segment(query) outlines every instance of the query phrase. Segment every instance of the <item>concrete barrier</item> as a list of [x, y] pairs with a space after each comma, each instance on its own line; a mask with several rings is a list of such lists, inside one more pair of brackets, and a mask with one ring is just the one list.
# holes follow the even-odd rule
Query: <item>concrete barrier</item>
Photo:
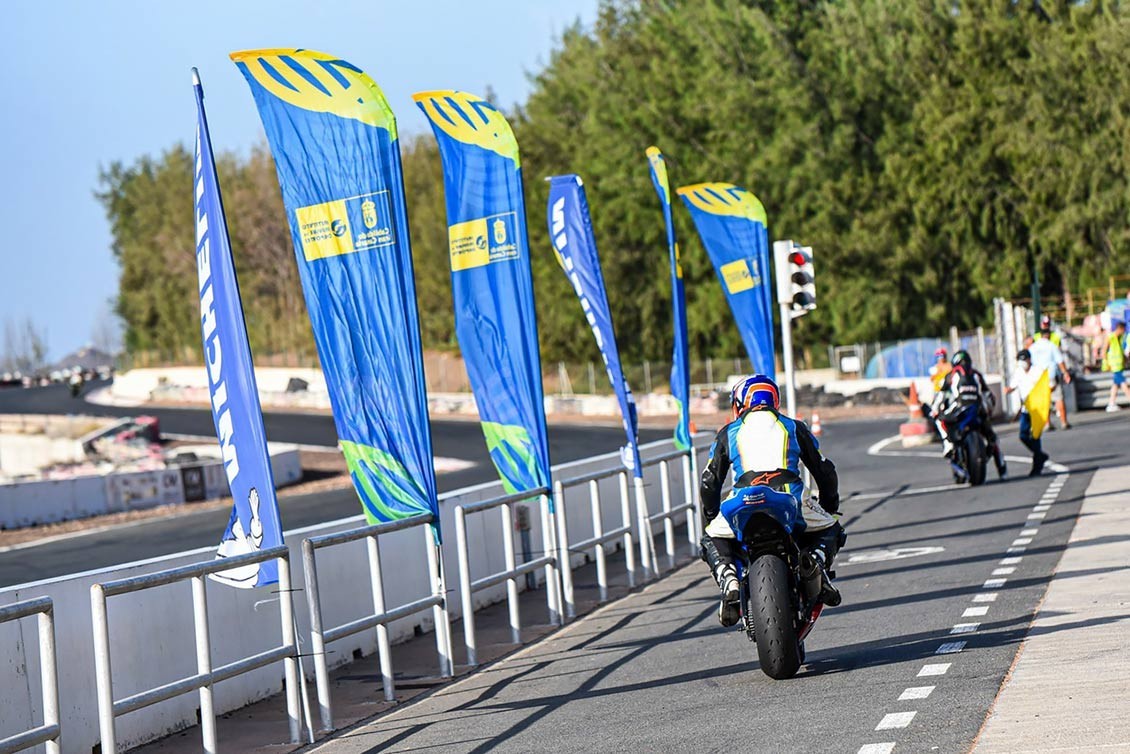
[[[37, 596], [50, 596], [55, 601], [63, 752], [88, 754], [98, 742], [90, 598], [90, 585], [193, 563], [214, 556], [212, 547], [0, 590], [0, 605]], [[196, 671], [190, 587], [186, 582], [108, 600], [115, 698], [142, 691]], [[210, 582], [208, 592], [214, 665], [229, 662], [273, 646], [281, 640], [277, 612], [270, 589], [239, 590]], [[38, 659], [34, 625], [27, 618], [0, 626], [0, 738], [41, 719]], [[368, 569], [364, 541], [320, 551], [318, 569], [325, 625], [340, 625], [367, 612], [371, 597], [363, 577]], [[382, 561], [386, 564], [386, 604], [391, 608], [429, 594], [420, 529], [392, 533], [381, 538]], [[195, 724], [198, 695], [188, 694], [119, 718], [118, 744], [132, 747]], [[442, 495], [440, 509], [445, 535], [443, 551], [452, 616], [458, 616], [460, 603], [454, 536], [454, 505], [502, 495], [501, 484], [491, 482]], [[270, 666], [216, 685], [215, 712], [228, 712], [282, 691], [282, 667]], [[471, 517], [468, 529], [474, 576], [503, 570], [502, 537], [497, 517], [487, 514]], [[294, 584], [302, 584], [301, 540], [305, 537], [348, 529], [363, 524], [359, 516], [287, 532]], [[370, 655], [376, 648], [375, 631], [342, 639], [326, 647], [331, 666], [345, 664], [358, 652]], [[555, 467], [555, 476], [576, 476], [619, 464], [619, 454], [613, 453]], [[429, 611], [389, 625], [391, 641], [398, 642], [434, 627]], [[570, 530], [576, 540], [592, 529], [589, 506], [575, 503], [568, 508]], [[615, 476], [607, 481], [605, 523], [607, 529], [619, 524], [618, 484]], [[308, 613], [303, 593], [297, 593], [295, 599], [301, 651], [309, 652]], [[660, 511], [658, 469], [652, 467], [645, 476], [650, 512]], [[475, 594], [475, 609], [505, 599], [505, 584]], [[666, 441], [643, 446], [645, 457], [669, 450], [673, 444]], [[540, 517], [533, 515], [530, 541], [541, 547]], [[671, 486], [681, 501], [681, 469], [675, 468]], [[274, 741], [283, 743], [289, 731], [281, 720]], [[585, 552], [571, 553], [576, 566], [585, 562]], [[312, 678], [313, 668], [308, 662], [303, 670]]]
[[[130, 471], [116, 471], [104, 474], [0, 484], [0, 529], [13, 528], [57, 522], [161, 505], [191, 502], [222, 497], [228, 494], [228, 483], [219, 459], [180, 467]], [[302, 472], [300, 455], [297, 446], [270, 442], [271, 461], [276, 485], [281, 487], [301, 480]]]

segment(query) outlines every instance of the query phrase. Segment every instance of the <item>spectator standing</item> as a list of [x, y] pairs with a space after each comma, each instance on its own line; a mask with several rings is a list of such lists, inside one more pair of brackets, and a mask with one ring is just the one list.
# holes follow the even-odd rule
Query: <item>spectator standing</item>
[[1032, 452], [1032, 466], [1028, 476], [1036, 476], [1041, 473], [1049, 456], [1043, 452], [1040, 437], [1042, 427], [1033, 429], [1033, 423], [1027, 404], [1029, 395], [1037, 383], [1042, 372], [1032, 369], [1031, 353], [1025, 348], [1017, 354], [1017, 367], [1003, 391], [1006, 395], [1018, 390], [1021, 404], [1019, 416], [1019, 439]]
[[1113, 322], [1113, 330], [1104, 342], [1101, 365], [1103, 371], [1112, 372], [1112, 383], [1106, 412], [1116, 412], [1121, 409], [1117, 404], [1117, 394], [1120, 386], [1125, 394], [1130, 400], [1130, 387], [1126, 383], [1124, 371], [1125, 367], [1125, 338], [1126, 326], [1124, 321]]
[[[1028, 349], [1030, 353], [1032, 370], [1038, 375], [1043, 368], [1048, 371], [1055, 410], [1065, 430], [1072, 428], [1067, 419], [1062, 385], [1071, 383], [1071, 376], [1067, 369], [1063, 355], [1059, 348], [1053, 341], [1050, 335], [1034, 338]], [[1054, 424], [1049, 421], [1048, 430], [1055, 430]]]

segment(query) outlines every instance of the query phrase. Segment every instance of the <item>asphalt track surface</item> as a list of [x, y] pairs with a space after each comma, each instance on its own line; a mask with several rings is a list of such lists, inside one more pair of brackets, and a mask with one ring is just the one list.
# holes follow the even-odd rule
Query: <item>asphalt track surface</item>
[[[823, 448], [839, 465], [849, 540], [836, 565], [844, 604], [826, 611], [807, 641], [807, 662], [796, 679], [774, 682], [758, 670], [755, 648], [742, 633], [717, 626], [717, 590], [699, 562], [480, 672], [315, 748], [319, 752], [405, 751], [468, 752], [614, 751], [891, 752], [967, 752], [973, 744], [1064, 549], [1095, 465], [1126, 464], [1126, 419], [1092, 415], [1079, 420], [1075, 430], [1047, 435], [1044, 448], [1071, 473], [1027, 478], [1028, 463], [1012, 461], [1013, 480], [973, 488], [954, 485], [934, 446], [922, 450], [927, 456], [871, 456], [867, 449], [895, 431], [894, 422], [826, 424]], [[1012, 428], [1001, 432], [1005, 452], [1013, 456], [1027, 456]], [[1055, 498], [1041, 518], [1032, 507]], [[1008, 569], [1006, 586], [990, 581]]]
[[[37, 546], [0, 552], [0, 588], [218, 544], [231, 512], [213, 509], [162, 520], [156, 519], [122, 528], [49, 542]], [[71, 398], [66, 385], [31, 389], [15, 388], [0, 390], [0, 413], [57, 414], [77, 413], [102, 416], [156, 415], [162, 432], [215, 437], [211, 412], [198, 409], [102, 406]], [[488, 456], [480, 427], [477, 421], [431, 420], [434, 455], [470, 461], [473, 467], [437, 476], [440, 493], [498, 479]], [[354, 516], [362, 511], [352, 488], [309, 494], [280, 496], [281, 517], [287, 530]], [[549, 426], [550, 455], [555, 464], [618, 450], [624, 443], [623, 429], [615, 426]], [[338, 440], [331, 416], [323, 414], [266, 412], [264, 417], [268, 440], [335, 447]], [[648, 442], [672, 436], [668, 430], [644, 429], [640, 433], [641, 441]], [[88, 384], [88, 391], [106, 383]]]

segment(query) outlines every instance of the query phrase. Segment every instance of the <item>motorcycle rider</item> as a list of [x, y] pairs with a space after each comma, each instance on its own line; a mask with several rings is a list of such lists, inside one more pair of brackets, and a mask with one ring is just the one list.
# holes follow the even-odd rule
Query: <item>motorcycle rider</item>
[[[797, 542], [807, 557], [802, 557], [802, 578], [814, 578], [818, 569], [821, 582], [820, 601], [830, 606], [838, 605], [842, 598], [831, 582], [829, 570], [836, 554], [846, 539], [846, 533], [834, 515], [839, 509], [838, 479], [834, 463], [820, 454], [818, 442], [804, 423], [780, 413], [778, 386], [766, 375], [754, 375], [739, 381], [731, 391], [732, 420], [717, 433], [701, 483], [701, 495], [704, 530], [701, 556], [709, 565], [722, 594], [718, 615], [719, 622], [726, 627], [735, 625], [740, 617], [740, 587], [735, 566], [740, 551], [731, 525], [719, 514], [722, 488], [732, 468], [734, 483], [728, 499], [750, 487], [762, 485], [791, 494], [797, 500], [799, 519]], [[799, 466], [803, 463], [808, 468], [819, 490], [819, 501], [811, 497], [805, 499]]]
[[970, 355], [965, 350], [959, 350], [952, 356], [953, 369], [934, 398], [931, 413], [943, 438], [943, 457], [952, 458], [954, 446], [940, 417], [959, 407], [975, 405], [979, 414], [980, 431], [988, 445], [1000, 478], [1007, 479], [1007, 466], [991, 423], [991, 415], [995, 400], [982, 374], [974, 368]]

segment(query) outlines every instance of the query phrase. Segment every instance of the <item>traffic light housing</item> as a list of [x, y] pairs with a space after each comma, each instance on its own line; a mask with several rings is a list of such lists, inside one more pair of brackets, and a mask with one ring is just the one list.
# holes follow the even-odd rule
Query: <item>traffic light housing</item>
[[774, 242], [775, 269], [777, 280], [778, 303], [788, 306], [792, 318], [799, 317], [816, 308], [816, 295], [812, 248], [802, 246], [786, 240]]

